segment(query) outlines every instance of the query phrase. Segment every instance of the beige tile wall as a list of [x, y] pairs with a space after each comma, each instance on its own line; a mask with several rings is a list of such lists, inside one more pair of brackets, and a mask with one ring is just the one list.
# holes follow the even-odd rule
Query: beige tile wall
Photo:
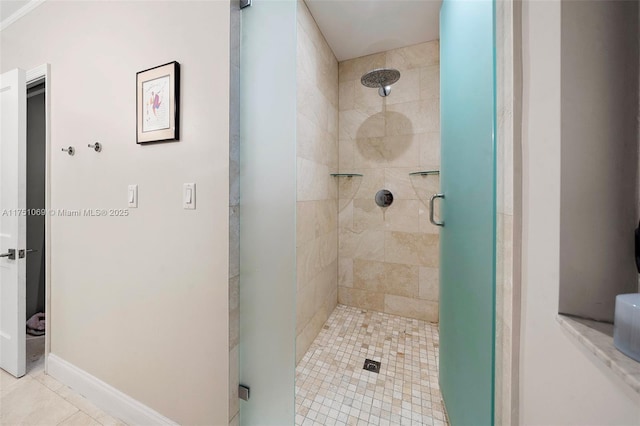
[[496, 64], [497, 90], [497, 171], [496, 188], [497, 192], [496, 303], [495, 414], [496, 424], [517, 425], [519, 416], [519, 369], [520, 289], [521, 199], [521, 96], [522, 85], [521, 62], [521, 20], [521, 6], [518, 2], [506, 1], [496, 3], [496, 38], [497, 60]]
[[302, 358], [337, 304], [338, 247], [337, 202], [337, 184], [331, 174], [338, 170], [338, 63], [305, 4], [298, 1], [297, 56], [297, 222], [296, 226], [297, 244], [297, 270], [296, 363]]
[[[411, 172], [440, 169], [439, 103], [439, 41], [434, 41], [340, 62], [339, 67], [339, 169], [341, 173], [362, 173], [363, 177], [339, 178], [339, 272], [338, 303], [434, 322], [438, 321], [439, 307], [439, 229], [428, 222], [428, 200], [439, 188], [439, 176], [408, 176]], [[390, 96], [382, 99], [375, 90], [361, 85], [359, 78], [368, 71], [384, 67], [397, 68], [401, 73], [401, 78], [392, 88]], [[379, 189], [389, 189], [394, 195], [394, 203], [387, 208], [378, 207], [373, 198]]]

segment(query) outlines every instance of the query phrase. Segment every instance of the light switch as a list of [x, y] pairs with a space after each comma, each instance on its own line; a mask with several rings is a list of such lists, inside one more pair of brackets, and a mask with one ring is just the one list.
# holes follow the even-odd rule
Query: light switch
[[196, 209], [196, 188], [195, 183], [185, 183], [183, 186], [183, 205], [184, 209]]
[[139, 207], [138, 206], [138, 184], [128, 185], [128, 207], [135, 208]]

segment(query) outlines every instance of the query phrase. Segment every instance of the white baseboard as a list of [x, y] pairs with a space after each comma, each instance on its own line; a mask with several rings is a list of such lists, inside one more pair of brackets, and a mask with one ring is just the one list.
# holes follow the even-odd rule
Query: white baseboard
[[53, 354], [48, 354], [48, 374], [86, 398], [95, 405], [103, 410], [108, 414], [118, 418], [130, 425], [176, 425], [176, 423], [136, 400], [88, 373]]

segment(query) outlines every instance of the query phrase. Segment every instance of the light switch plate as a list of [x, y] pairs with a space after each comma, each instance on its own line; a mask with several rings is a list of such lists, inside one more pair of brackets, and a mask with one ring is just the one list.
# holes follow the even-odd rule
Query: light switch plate
[[133, 184], [128, 186], [128, 193], [127, 195], [128, 207], [133, 208], [137, 208], [138, 206], [138, 186], [137, 184]]
[[183, 186], [183, 205], [184, 209], [196, 209], [196, 187], [195, 183], [185, 183]]

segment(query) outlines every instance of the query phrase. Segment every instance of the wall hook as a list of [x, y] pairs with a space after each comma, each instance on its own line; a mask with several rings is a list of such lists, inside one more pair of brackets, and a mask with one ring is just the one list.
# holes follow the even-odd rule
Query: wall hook
[[93, 144], [88, 144], [89, 149], [90, 148], [92, 148], [97, 152], [101, 152], [102, 148], [102, 145], [98, 142], [97, 142]]
[[73, 156], [75, 153], [75, 149], [71, 146], [67, 147], [69, 148], [62, 148], [62, 152], [63, 151], [68, 153], [68, 155]]

